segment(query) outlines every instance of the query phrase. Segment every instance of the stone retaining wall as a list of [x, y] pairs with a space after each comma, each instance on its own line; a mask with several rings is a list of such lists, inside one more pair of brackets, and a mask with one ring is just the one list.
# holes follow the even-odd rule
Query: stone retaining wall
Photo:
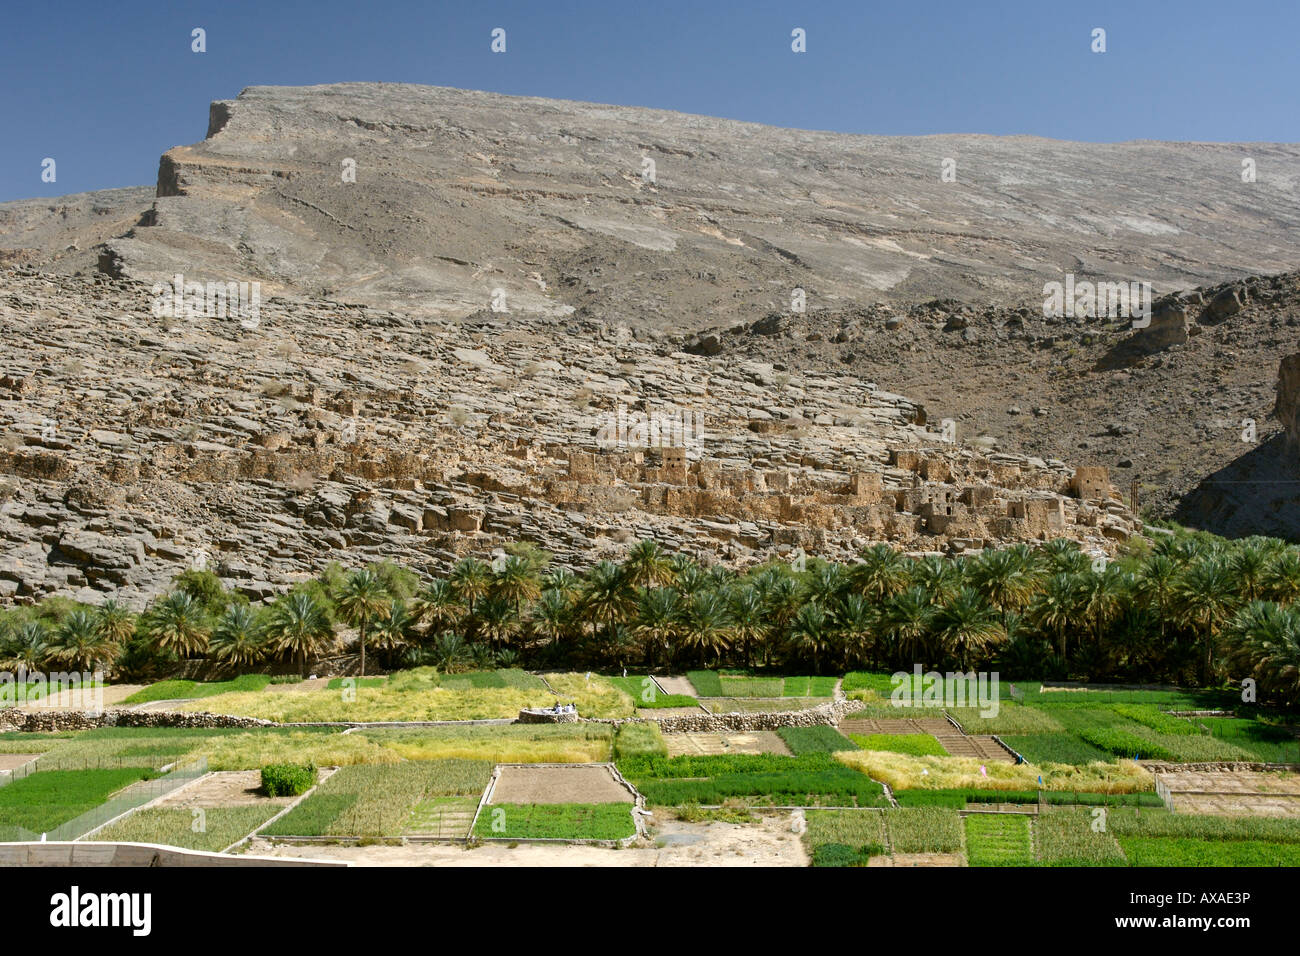
[[545, 709], [538, 710], [522, 709], [518, 713], [517, 723], [524, 724], [550, 724], [577, 723], [580, 719], [579, 714], [575, 711], [557, 712]]
[[1300, 771], [1300, 764], [1272, 764], [1257, 762], [1232, 761], [1187, 763], [1172, 763], [1161, 761], [1143, 761], [1138, 762], [1146, 769], [1154, 773], [1199, 772], [1267, 772]]
[[720, 714], [697, 714], [658, 718], [594, 719], [588, 722], [608, 723], [616, 727], [630, 723], [656, 723], [663, 733], [732, 732], [771, 730], [783, 727], [835, 726], [846, 716], [864, 708], [865, 704], [860, 701], [840, 700], [803, 710], [775, 712], [736, 712]]
[[105, 727], [232, 728], [252, 728], [276, 726], [275, 722], [254, 718], [196, 712], [151, 712], [122, 709], [108, 709], [99, 714], [49, 710], [29, 710], [8, 708], [0, 711], [0, 732], [44, 732], [95, 729]]

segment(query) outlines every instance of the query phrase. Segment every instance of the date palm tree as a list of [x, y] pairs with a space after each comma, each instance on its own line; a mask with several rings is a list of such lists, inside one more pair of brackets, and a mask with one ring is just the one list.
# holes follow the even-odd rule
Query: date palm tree
[[912, 585], [920, 586], [929, 596], [932, 603], [938, 605], [948, 602], [955, 594], [961, 583], [961, 575], [957, 565], [952, 561], [939, 555], [929, 555], [913, 561], [908, 569], [909, 579]]
[[1227, 561], [1235, 582], [1237, 594], [1242, 603], [1262, 599], [1267, 588], [1272, 552], [1255, 540], [1248, 539], [1239, 544]]
[[621, 567], [609, 561], [601, 561], [591, 567], [586, 576], [585, 586], [578, 606], [581, 618], [590, 625], [593, 634], [600, 630], [627, 623], [635, 609], [636, 595], [625, 579]]
[[1066, 538], [1055, 538], [1043, 544], [1037, 554], [1046, 574], [1072, 574], [1081, 573], [1089, 567], [1091, 561], [1079, 548], [1078, 543]]
[[1027, 612], [1028, 620], [1042, 632], [1056, 638], [1058, 655], [1064, 663], [1067, 659], [1069, 630], [1078, 625], [1080, 616], [1077, 580], [1089, 571], [1077, 575], [1061, 572], [1052, 574], [1044, 583], [1043, 589], [1039, 592]]
[[802, 581], [805, 594], [825, 608], [834, 607], [849, 584], [842, 565], [824, 562], [818, 562], [809, 572]]
[[438, 634], [459, 624], [466, 610], [456, 594], [450, 581], [441, 578], [435, 579], [419, 589], [413, 598], [409, 609], [412, 626], [421, 629], [427, 634]]
[[1001, 550], [985, 550], [971, 562], [968, 578], [971, 585], [999, 612], [1020, 612], [1030, 603], [1037, 588], [1038, 582], [1030, 567], [1030, 559], [1025, 551], [1009, 548]]
[[723, 655], [731, 646], [732, 639], [731, 622], [726, 601], [718, 592], [703, 590], [689, 597], [681, 616], [680, 643], [684, 649], [695, 651], [701, 659], [712, 658], [715, 664], [720, 663]]
[[1214, 650], [1222, 627], [1231, 617], [1239, 605], [1236, 588], [1237, 583], [1230, 564], [1220, 556], [1212, 554], [1187, 567], [1180, 579], [1177, 589], [1177, 607], [1181, 619], [1199, 634], [1203, 650], [1201, 677], [1203, 683], [1210, 684], [1214, 670]]
[[802, 605], [792, 619], [789, 630], [788, 647], [794, 656], [811, 659], [813, 673], [820, 673], [822, 658], [830, 652], [833, 646], [833, 629], [831, 620], [823, 608], [815, 603], [809, 602]]
[[1300, 552], [1293, 548], [1287, 548], [1274, 554], [1265, 574], [1265, 598], [1284, 606], [1289, 606], [1300, 597]]
[[0, 664], [6, 668], [16, 670], [20, 668], [28, 672], [41, 671], [50, 660], [53, 650], [50, 645], [50, 635], [45, 623], [38, 618], [24, 622], [16, 628], [10, 638], [0, 650]]
[[903, 590], [908, 584], [909, 561], [888, 545], [882, 543], [859, 552], [860, 561], [849, 569], [850, 586], [854, 592], [862, 595], [874, 603], [880, 603], [889, 597]]
[[522, 614], [523, 606], [537, 599], [541, 592], [541, 585], [529, 561], [521, 557], [511, 556], [506, 559], [500, 572], [496, 574], [493, 584], [492, 595], [512, 603], [516, 617]]
[[833, 617], [833, 626], [838, 631], [845, 658], [843, 662], [845, 667], [850, 669], [860, 662], [874, 662], [875, 656], [877, 626], [879, 617], [875, 608], [862, 595], [850, 594], [834, 606]]
[[970, 669], [972, 661], [987, 658], [996, 647], [1005, 641], [1005, 628], [995, 612], [972, 587], [962, 587], [951, 601], [937, 610], [934, 619], [935, 633], [943, 648], [956, 659], [963, 670]]
[[372, 624], [372, 640], [374, 645], [387, 659], [389, 665], [405, 650], [411, 646], [410, 634], [412, 620], [404, 602], [397, 598], [391, 598]]
[[156, 602], [146, 615], [145, 631], [154, 646], [161, 651], [170, 651], [185, 659], [204, 653], [208, 649], [209, 631], [204, 610], [200, 602], [184, 591], [173, 591]]
[[531, 607], [528, 620], [528, 625], [533, 635], [547, 642], [553, 653], [557, 652], [572, 634], [574, 609], [569, 596], [560, 590], [548, 589], [543, 591], [538, 599]]
[[471, 615], [474, 613], [477, 602], [486, 596], [492, 588], [493, 579], [491, 567], [485, 563], [473, 558], [464, 558], [454, 565], [450, 574], [450, 581], [457, 596], [468, 608]]
[[485, 640], [495, 648], [503, 648], [511, 642], [519, 631], [521, 624], [520, 618], [512, 602], [504, 597], [492, 596], [480, 601], [475, 615], [477, 624], [476, 635]]
[[753, 586], [739, 586], [729, 592], [729, 608], [733, 623], [733, 630], [735, 638], [735, 647], [739, 652], [740, 659], [749, 666], [754, 663], [755, 649], [765, 641], [768, 633], [762, 599], [757, 588]]
[[627, 582], [632, 588], [659, 588], [668, 586], [674, 583], [676, 575], [671, 559], [663, 550], [656, 540], [642, 540], [633, 545], [622, 564], [624, 575]]
[[1282, 607], [1272, 602], [1254, 601], [1239, 610], [1224, 630], [1230, 649], [1228, 663], [1257, 681], [1261, 689], [1287, 706], [1300, 705], [1300, 612], [1293, 607]]
[[358, 630], [360, 649], [360, 676], [365, 677], [368, 631], [372, 622], [385, 611], [391, 598], [380, 577], [368, 568], [350, 573], [343, 583], [335, 602], [338, 611], [344, 622]]
[[[937, 604], [924, 586], [918, 584], [910, 587], [888, 599], [881, 609], [880, 630], [884, 645], [891, 651], [894, 662], [910, 669], [912, 665], [929, 663], [930, 641], [932, 635], [934, 614]], [[952, 596], [958, 592], [954, 588]]]
[[682, 631], [683, 621], [683, 609], [679, 593], [672, 587], [640, 588], [631, 632], [642, 644], [647, 665], [653, 668], [659, 660], [669, 661], [672, 657]]
[[582, 590], [583, 583], [580, 577], [567, 568], [559, 567], [547, 574], [544, 579], [544, 590], [557, 592], [571, 603], [578, 597]]
[[335, 644], [335, 635], [326, 607], [318, 598], [304, 591], [294, 591], [282, 596], [272, 606], [266, 628], [268, 647], [277, 653], [286, 655], [298, 661], [301, 675], [305, 676], [307, 658], [320, 656]]
[[105, 634], [97, 617], [87, 611], [79, 610], [68, 614], [57, 627], [52, 657], [75, 670], [87, 672], [93, 671], [111, 661], [118, 651], [118, 645]]
[[134, 635], [136, 624], [135, 616], [123, 605], [114, 599], [108, 599], [99, 609], [97, 615], [100, 626], [107, 638], [119, 646], [123, 645]]
[[232, 602], [218, 621], [213, 633], [210, 648], [217, 659], [237, 667], [249, 667], [261, 660], [265, 652], [264, 633], [262, 623], [257, 613], [247, 605]]

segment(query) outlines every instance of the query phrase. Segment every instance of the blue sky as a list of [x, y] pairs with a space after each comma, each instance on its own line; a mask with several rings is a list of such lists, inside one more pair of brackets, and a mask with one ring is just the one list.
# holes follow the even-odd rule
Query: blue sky
[[[158, 156], [170, 147], [203, 139], [209, 103], [252, 85], [300, 85], [347, 81], [395, 81], [663, 108], [794, 127], [878, 134], [982, 133], [1025, 134], [1089, 141], [1147, 140], [1300, 141], [1299, 3], [1294, 0], [1133, 0], [1087, 3], [1058, 0], [831, 0], [803, 3], [658, 0], [498, 2], [471, 0], [166, 3], [111, 2], [9, 3], [0, 18], [0, 131], [0, 201], [155, 182]], [[492, 54], [490, 33], [497, 26], [507, 30], [507, 53]], [[790, 33], [797, 26], [807, 31], [807, 53], [792, 53]], [[190, 52], [192, 28], [206, 29], [207, 52]], [[1089, 50], [1094, 27], [1106, 29], [1107, 52]], [[57, 182], [41, 182], [43, 158], [57, 160]]]

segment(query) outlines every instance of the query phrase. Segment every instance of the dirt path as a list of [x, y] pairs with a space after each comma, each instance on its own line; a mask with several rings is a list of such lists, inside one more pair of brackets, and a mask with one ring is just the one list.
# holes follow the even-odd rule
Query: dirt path
[[[29, 701], [22, 706], [30, 710], [66, 710], [83, 711], [95, 703], [99, 703], [97, 696], [98, 692], [88, 687], [81, 690], [63, 690], [49, 698], [38, 701]], [[119, 705], [126, 698], [148, 685], [142, 684], [115, 684], [106, 686], [102, 690], [102, 706], [107, 707]]]
[[692, 697], [697, 697], [696, 689], [685, 676], [674, 676], [672, 677], [656, 677], [656, 681], [665, 693], [672, 695], [682, 695]]
[[294, 846], [275, 844], [259, 837], [252, 842], [247, 851], [258, 856], [293, 857], [345, 860], [359, 866], [637, 866], [809, 866], [809, 861], [798, 836], [793, 833], [789, 814], [767, 815], [751, 826], [725, 823], [689, 823], [665, 820], [654, 828], [653, 837], [657, 844], [618, 850], [585, 846], [556, 846], [487, 844], [470, 850], [461, 845], [415, 843], [404, 846]]
[[22, 766], [40, 756], [40, 754], [0, 754], [0, 771], [10, 771]]

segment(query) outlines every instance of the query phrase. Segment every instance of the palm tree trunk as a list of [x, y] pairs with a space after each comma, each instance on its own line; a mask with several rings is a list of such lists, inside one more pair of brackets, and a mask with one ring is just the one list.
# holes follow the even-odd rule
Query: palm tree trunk
[[360, 675], [363, 679], [365, 675], [366, 647], [366, 628], [364, 618], [359, 625], [360, 649]]

